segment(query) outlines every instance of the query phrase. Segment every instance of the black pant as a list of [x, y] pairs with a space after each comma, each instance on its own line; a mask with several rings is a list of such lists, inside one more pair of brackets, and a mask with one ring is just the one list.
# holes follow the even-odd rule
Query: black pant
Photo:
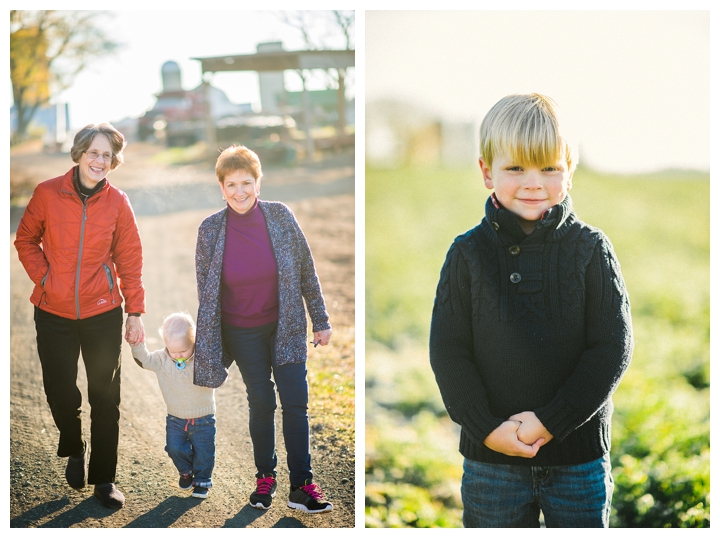
[[78, 360], [81, 352], [87, 375], [88, 391], [88, 401], [91, 407], [90, 456], [88, 471], [88, 483], [95, 484], [115, 482], [117, 462], [119, 432], [122, 330], [123, 320], [121, 306], [108, 312], [80, 320], [66, 319], [36, 308], [34, 314], [37, 336], [38, 352], [42, 368], [44, 388], [54, 421], [60, 433], [57, 456], [65, 457], [82, 452], [83, 446], [81, 412], [82, 396], [77, 386]]

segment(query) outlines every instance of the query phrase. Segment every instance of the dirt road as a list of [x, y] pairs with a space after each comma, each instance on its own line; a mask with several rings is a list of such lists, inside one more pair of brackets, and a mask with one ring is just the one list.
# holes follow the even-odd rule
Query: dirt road
[[[355, 447], [323, 442], [321, 433], [313, 429], [311, 441], [315, 479], [335, 506], [333, 512], [311, 516], [286, 507], [288, 489], [281, 421], [277, 420], [279, 488], [272, 508], [266, 512], [248, 507], [247, 498], [254, 488], [254, 471], [244, 384], [234, 365], [229, 382], [217, 392], [217, 461], [213, 488], [207, 500], [193, 499], [176, 487], [176, 471], [163, 448], [165, 407], [154, 373], [140, 369], [133, 361], [126, 343], [123, 348], [121, 423], [117, 483], [127, 500], [125, 509], [109, 511], [93, 498], [91, 486], [78, 493], [64, 483], [64, 460], [55, 456], [58, 434], [44, 396], [29, 295], [33, 286], [20, 264], [12, 244], [22, 208], [11, 208], [10, 255], [10, 527], [111, 527], [202, 528], [241, 527], [303, 528], [308, 527], [353, 527], [355, 523]], [[196, 316], [197, 308], [194, 267], [194, 250], [197, 228], [204, 217], [224, 206], [211, 165], [204, 164], [170, 167], [151, 163], [156, 147], [131, 144], [126, 153], [127, 163], [108, 176], [111, 182], [128, 193], [136, 213], [144, 248], [144, 280], [148, 313], [143, 317], [150, 350], [162, 346], [157, 330], [164, 315], [176, 310], [185, 310]], [[354, 165], [351, 155], [319, 166], [272, 169], [266, 166], [260, 199], [284, 201], [293, 209], [311, 245], [334, 330], [333, 339], [354, 351]], [[11, 157], [12, 191], [19, 201], [32, 184], [66, 172], [72, 164], [69, 156], [20, 155]], [[89, 405], [83, 404], [84, 428], [89, 440]], [[80, 388], [87, 394], [81, 361]], [[345, 359], [354, 362], [354, 353]]]

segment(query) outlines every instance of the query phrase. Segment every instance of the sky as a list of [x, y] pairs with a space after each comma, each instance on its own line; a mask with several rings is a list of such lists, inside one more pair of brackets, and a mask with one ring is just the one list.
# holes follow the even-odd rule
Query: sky
[[[114, 122], [130, 117], [138, 117], [154, 105], [156, 94], [162, 90], [161, 68], [164, 63], [171, 60], [179, 63], [184, 90], [194, 88], [201, 83], [200, 62], [191, 58], [239, 54], [254, 54], [258, 43], [266, 41], [282, 41], [285, 50], [300, 50], [306, 48], [300, 32], [282, 21], [275, 11], [163, 10], [128, 10], [112, 11], [99, 19], [99, 25], [106, 29], [108, 38], [121, 43], [121, 47], [115, 54], [93, 61], [88, 68], [77, 76], [71, 88], [54, 97], [55, 101], [69, 104], [71, 127], [78, 128], [90, 123]], [[224, 91], [232, 102], [259, 105], [259, 91], [256, 73], [215, 73], [212, 84]], [[301, 90], [299, 78], [292, 72], [286, 72], [286, 85], [289, 90]], [[345, 48], [344, 37], [329, 38], [324, 41], [331, 48]], [[326, 82], [317, 76], [310, 89], [323, 89]], [[9, 97], [12, 105], [12, 94], [8, 83]], [[354, 96], [350, 87], [348, 97]], [[325, 32], [318, 27], [317, 32]]]
[[641, 172], [672, 168], [710, 169], [710, 11], [493, 11], [366, 11], [365, 102], [388, 97], [403, 100], [444, 120], [479, 123], [492, 105], [507, 94], [539, 92], [555, 99], [579, 142], [581, 162], [598, 170], [617, 172]]
[[[362, 46], [363, 36], [357, 36], [358, 61], [365, 64], [363, 99], [368, 102], [381, 97], [395, 97], [447, 120], [478, 123], [495, 101], [510, 93], [542, 92], [555, 99], [578, 135], [582, 162], [597, 169], [623, 172], [648, 171], [666, 168], [696, 168], [706, 170], [710, 167], [710, 11], [584, 11], [531, 11], [524, 9], [508, 11], [368, 11], [364, 13], [366, 47]], [[277, 11], [169, 10], [116, 10], [100, 22], [111, 38], [123, 44], [116, 54], [93, 62], [56, 101], [69, 103], [71, 127], [139, 116], [152, 107], [162, 87], [160, 68], [171, 59], [181, 66], [183, 87], [190, 90], [201, 82], [200, 62], [190, 58], [231, 54], [253, 54], [259, 42], [281, 40], [288, 51], [305, 48], [300, 32], [281, 21]], [[218, 73], [212, 80], [233, 102], [259, 104], [257, 77], [255, 73]], [[300, 90], [299, 79], [291, 72], [286, 72], [287, 89]], [[325, 87], [323, 80], [315, 78], [313, 89]], [[342, 39], [328, 42], [334, 47], [343, 48]], [[356, 96], [354, 85], [348, 95]], [[138, 2], [123, 4], [135, 8]]]

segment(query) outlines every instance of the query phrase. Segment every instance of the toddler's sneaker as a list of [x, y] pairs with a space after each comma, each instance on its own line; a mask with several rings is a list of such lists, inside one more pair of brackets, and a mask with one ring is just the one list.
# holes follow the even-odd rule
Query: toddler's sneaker
[[192, 487], [193, 478], [192, 474], [180, 474], [178, 485], [180, 489], [187, 490], [191, 489]]
[[209, 489], [205, 487], [195, 486], [191, 495], [192, 497], [204, 499], [208, 497], [209, 491]]
[[257, 479], [257, 484], [256, 489], [250, 496], [250, 506], [260, 509], [269, 509], [272, 504], [272, 499], [276, 493], [277, 485], [274, 474], [266, 474]]
[[319, 486], [313, 483], [302, 486], [292, 486], [291, 491], [289, 496], [288, 507], [306, 512], [311, 514], [332, 511], [333, 505], [324, 499], [323, 493]]

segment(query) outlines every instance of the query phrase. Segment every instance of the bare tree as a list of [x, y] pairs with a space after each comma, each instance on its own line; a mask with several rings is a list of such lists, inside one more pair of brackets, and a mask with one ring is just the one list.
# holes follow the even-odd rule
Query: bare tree
[[284, 23], [300, 32], [307, 48], [311, 50], [318, 48], [316, 45], [316, 41], [313, 37], [311, 28], [314, 18], [309, 11], [299, 10], [297, 11], [280, 11], [276, 12], [277, 17]]
[[[278, 19], [299, 31], [307, 48], [313, 50], [332, 49], [331, 42], [338, 43], [338, 37], [342, 36], [346, 50], [353, 50], [354, 44], [354, 32], [355, 10], [315, 11], [301, 10], [297, 11], [283, 11], [277, 12]], [[322, 71], [327, 87], [337, 89], [347, 84], [345, 69], [336, 69], [335, 71], [327, 70]], [[340, 92], [338, 104], [338, 128], [341, 133], [345, 131], [344, 109], [345, 111], [344, 92]], [[297, 71], [304, 88], [311, 76], [310, 72]]]
[[32, 11], [10, 10], [10, 61], [13, 96], [17, 114], [17, 122], [13, 140], [18, 141], [25, 137], [27, 127], [38, 108], [48, 103], [52, 97], [71, 86], [76, 75], [86, 68], [92, 60], [111, 53], [120, 45], [108, 38], [105, 30], [100, 24], [100, 18], [109, 16], [109, 12], [85, 11], [60, 11], [50, 10]]
[[354, 45], [354, 32], [355, 12], [350, 10], [318, 11], [297, 10], [293, 11], [279, 11], [275, 13], [279, 20], [300, 32], [306, 47], [310, 50], [334, 49], [341, 48], [332, 44], [339, 43], [338, 39], [341, 35], [346, 50], [352, 50]]
[[346, 45], [346, 49], [350, 50], [354, 48], [354, 32], [355, 12], [346, 10], [334, 10], [332, 13], [339, 28], [345, 37]]

